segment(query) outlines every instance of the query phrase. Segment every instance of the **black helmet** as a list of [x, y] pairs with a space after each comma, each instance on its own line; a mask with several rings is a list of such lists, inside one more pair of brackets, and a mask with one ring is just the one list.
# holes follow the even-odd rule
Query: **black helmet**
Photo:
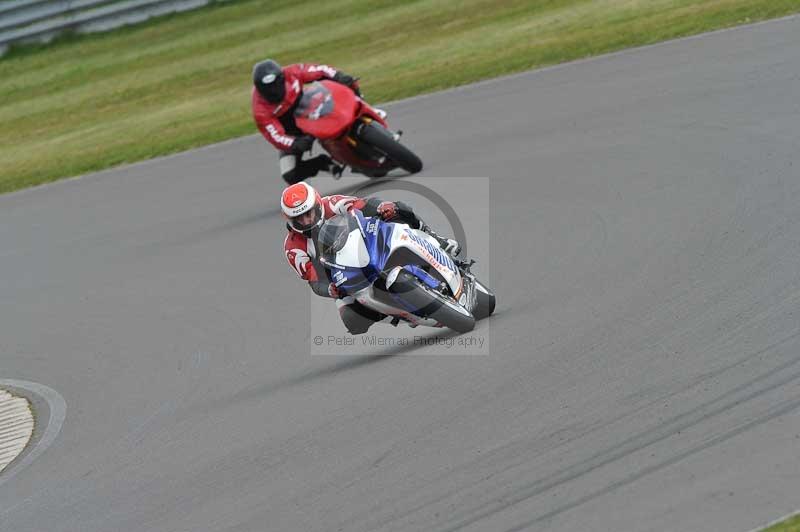
[[285, 95], [284, 75], [281, 66], [276, 62], [272, 60], [266, 60], [256, 64], [253, 69], [253, 81], [256, 88], [260, 95], [269, 102], [275, 104], [280, 103], [283, 99]]

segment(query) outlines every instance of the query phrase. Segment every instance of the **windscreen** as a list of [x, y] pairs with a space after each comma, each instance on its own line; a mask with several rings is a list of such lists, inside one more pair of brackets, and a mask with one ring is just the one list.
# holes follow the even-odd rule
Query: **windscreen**
[[322, 83], [313, 83], [304, 87], [302, 96], [294, 112], [295, 116], [306, 118], [310, 120], [317, 120], [330, 114], [333, 110], [333, 99], [329, 90]]
[[341, 266], [362, 268], [369, 263], [369, 255], [358, 225], [356, 218], [350, 215], [337, 215], [325, 221], [320, 229], [318, 240], [320, 256], [324, 262]]

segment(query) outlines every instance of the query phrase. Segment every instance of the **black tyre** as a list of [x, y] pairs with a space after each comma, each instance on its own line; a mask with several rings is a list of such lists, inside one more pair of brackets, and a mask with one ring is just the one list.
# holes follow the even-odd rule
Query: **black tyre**
[[375, 121], [365, 123], [358, 129], [358, 137], [363, 141], [383, 153], [392, 161], [400, 167], [413, 174], [421, 171], [423, 167], [423, 163], [419, 157], [406, 147], [399, 143], [394, 137], [391, 132]]
[[396, 294], [405, 302], [413, 308], [412, 313], [418, 316], [434, 319], [445, 326], [459, 333], [465, 333], [474, 329], [475, 323], [475, 317], [450, 297], [446, 295], [431, 289], [407, 271], [401, 271], [393, 284], [389, 287], [389, 292]]
[[480, 320], [486, 318], [492, 314], [495, 308], [496, 300], [495, 294], [476, 279], [475, 280], [476, 305], [473, 310], [473, 314], [476, 320]]

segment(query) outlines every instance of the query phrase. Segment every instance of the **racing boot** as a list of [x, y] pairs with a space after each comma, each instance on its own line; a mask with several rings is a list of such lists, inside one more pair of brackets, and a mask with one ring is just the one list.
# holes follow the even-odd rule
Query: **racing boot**
[[320, 158], [325, 157], [321, 161], [320, 166], [329, 173], [335, 180], [339, 180], [341, 178], [344, 171], [345, 167], [339, 164], [327, 155], [324, 154], [319, 156]]
[[345, 169], [345, 167], [334, 162], [329, 166], [329, 172], [333, 178], [333, 179], [337, 180], [341, 179], [343, 173]]
[[455, 259], [461, 251], [461, 245], [454, 239], [442, 237], [437, 234], [421, 220], [419, 229], [433, 237], [439, 242], [441, 249], [445, 251], [451, 258]]

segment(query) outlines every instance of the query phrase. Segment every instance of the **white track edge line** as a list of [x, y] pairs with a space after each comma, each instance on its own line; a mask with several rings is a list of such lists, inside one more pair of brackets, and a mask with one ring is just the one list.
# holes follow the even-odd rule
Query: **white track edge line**
[[792, 512], [763, 525], [761, 525], [748, 531], [749, 532], [760, 532], [766, 529], [782, 522], [800, 514], [800, 510], [796, 510]]

